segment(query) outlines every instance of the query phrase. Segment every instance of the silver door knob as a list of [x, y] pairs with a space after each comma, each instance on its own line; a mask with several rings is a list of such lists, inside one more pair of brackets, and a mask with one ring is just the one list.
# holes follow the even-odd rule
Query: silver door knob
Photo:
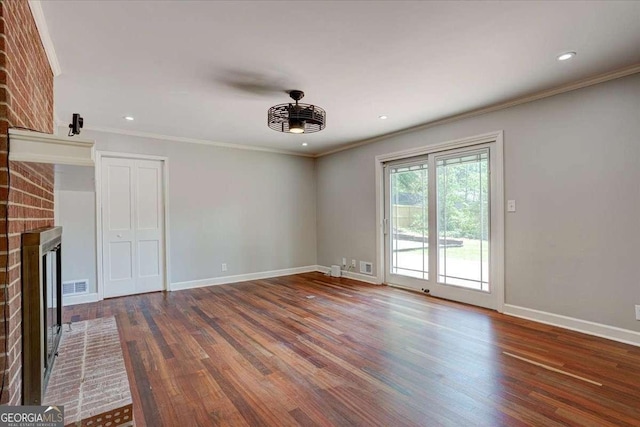
[[122, 234], [117, 234], [117, 237], [120, 238], [122, 237]]

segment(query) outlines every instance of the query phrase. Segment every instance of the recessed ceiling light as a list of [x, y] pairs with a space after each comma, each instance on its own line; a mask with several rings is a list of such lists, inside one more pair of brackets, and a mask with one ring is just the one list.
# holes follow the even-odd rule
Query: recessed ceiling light
[[123, 118], [128, 121], [132, 121], [135, 119], [131, 116], [124, 116]]
[[308, 143], [304, 142], [303, 144], [302, 142], [302, 146], [306, 146], [304, 147], [308, 146]]
[[556, 58], [560, 61], [565, 61], [570, 59], [576, 56], [576, 52], [566, 52], [561, 54]]
[[389, 117], [385, 115], [381, 115], [380, 114], [379, 119], [384, 120], [385, 120]]

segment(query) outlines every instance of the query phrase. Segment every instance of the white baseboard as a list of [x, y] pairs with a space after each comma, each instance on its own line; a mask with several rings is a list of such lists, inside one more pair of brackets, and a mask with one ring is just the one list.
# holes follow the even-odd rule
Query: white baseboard
[[381, 284], [377, 279], [377, 277], [359, 273], [343, 271], [343, 277], [345, 277], [356, 280], [372, 284], [380, 285]]
[[332, 270], [330, 269], [332, 268], [319, 265], [316, 265], [316, 271], [323, 273], [328, 273]]
[[170, 291], [175, 291], [209, 286], [236, 283], [253, 280], [257, 280], [303, 273], [318, 271], [316, 264], [311, 266], [307, 266], [269, 271], [259, 272], [239, 275], [227, 276], [189, 281], [175, 282], [170, 284]]
[[[380, 285], [381, 283], [376, 276], [374, 276], [342, 270], [341, 272], [342, 276], [347, 278], [364, 282], [372, 284]], [[329, 267], [317, 265], [317, 271], [327, 274], [326, 273], [330, 272], [331, 268]]]
[[620, 342], [636, 346], [640, 346], [640, 332], [615, 327], [593, 322], [537, 310], [508, 304], [504, 304], [504, 314], [522, 318], [587, 334]]
[[89, 294], [71, 295], [63, 296], [63, 306], [67, 306], [88, 303], [100, 301], [97, 293], [87, 293]]

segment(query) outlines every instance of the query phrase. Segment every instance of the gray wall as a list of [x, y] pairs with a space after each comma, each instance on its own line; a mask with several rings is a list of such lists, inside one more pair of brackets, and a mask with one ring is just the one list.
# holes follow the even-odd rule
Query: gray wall
[[[314, 160], [310, 158], [160, 140], [85, 130], [80, 137], [96, 140], [96, 150], [167, 156], [169, 160], [169, 214], [171, 283], [306, 266], [316, 264], [316, 220]], [[79, 250], [89, 244], [95, 246], [95, 233], [78, 232], [95, 226], [95, 208], [90, 212], [79, 214], [73, 211], [74, 207], [85, 195], [72, 194], [79, 186], [86, 190], [87, 177], [78, 176], [73, 183], [60, 183], [62, 195], [57, 198], [59, 222], [64, 228], [65, 249], [78, 255], [72, 262], [85, 265], [87, 270], [95, 271], [95, 256]], [[221, 263], [227, 263], [227, 272], [221, 271]], [[74, 280], [87, 277], [68, 277]], [[89, 196], [96, 197], [93, 189]], [[59, 133], [68, 131], [61, 128]]]
[[94, 167], [67, 166], [56, 165], [55, 172], [55, 224], [63, 226], [63, 234], [62, 281], [88, 280], [89, 293], [96, 293], [96, 255], [95, 236], [96, 232], [94, 171]]
[[640, 74], [624, 78], [492, 113], [410, 133], [320, 158], [316, 164], [318, 219], [318, 265], [339, 264], [342, 257], [372, 261], [377, 271], [376, 245], [374, 159], [377, 155], [471, 136], [504, 129], [505, 157], [505, 199], [517, 199], [517, 212], [505, 214], [506, 303], [639, 331], [640, 323], [634, 319], [634, 304], [640, 304], [640, 128]]
[[[342, 257], [374, 262], [377, 271], [376, 246], [374, 156], [503, 129], [505, 137], [505, 199], [517, 199], [518, 212], [506, 214], [506, 300], [511, 304], [639, 331], [640, 323], [634, 319], [634, 304], [640, 304], [640, 267], [638, 248], [640, 237], [640, 74], [515, 107], [399, 136], [314, 160], [305, 158], [166, 141], [83, 130], [82, 137], [95, 139], [99, 150], [161, 155], [169, 157], [171, 283], [317, 264], [328, 265], [340, 263]], [[91, 175], [71, 172], [57, 184], [56, 207], [60, 223], [65, 227], [65, 253], [74, 253], [74, 267], [65, 267], [65, 280], [88, 278], [95, 270], [95, 246], [93, 198]], [[230, 270], [222, 274], [219, 264], [226, 262]]]

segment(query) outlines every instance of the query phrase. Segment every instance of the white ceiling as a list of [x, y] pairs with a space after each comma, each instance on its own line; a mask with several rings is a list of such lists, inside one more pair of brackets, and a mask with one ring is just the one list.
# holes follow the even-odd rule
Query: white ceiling
[[[55, 104], [57, 116], [67, 123], [74, 111], [83, 114], [86, 127], [118, 129], [308, 153], [320, 153], [337, 147], [544, 90], [640, 62], [640, 2], [587, 1], [547, 2], [418, 2], [311, 1], [285, 2], [252, 1], [208, 2], [172, 1], [45, 1], [41, 4], [63, 73], [55, 79]], [[304, 101], [327, 109], [327, 129], [315, 134], [298, 135], [277, 133], [266, 126], [266, 112], [270, 106], [288, 101], [287, 89], [305, 90]], [[555, 56], [564, 51], [578, 51], [575, 59], [559, 63]], [[122, 119], [126, 114], [136, 118], [132, 123]]]

